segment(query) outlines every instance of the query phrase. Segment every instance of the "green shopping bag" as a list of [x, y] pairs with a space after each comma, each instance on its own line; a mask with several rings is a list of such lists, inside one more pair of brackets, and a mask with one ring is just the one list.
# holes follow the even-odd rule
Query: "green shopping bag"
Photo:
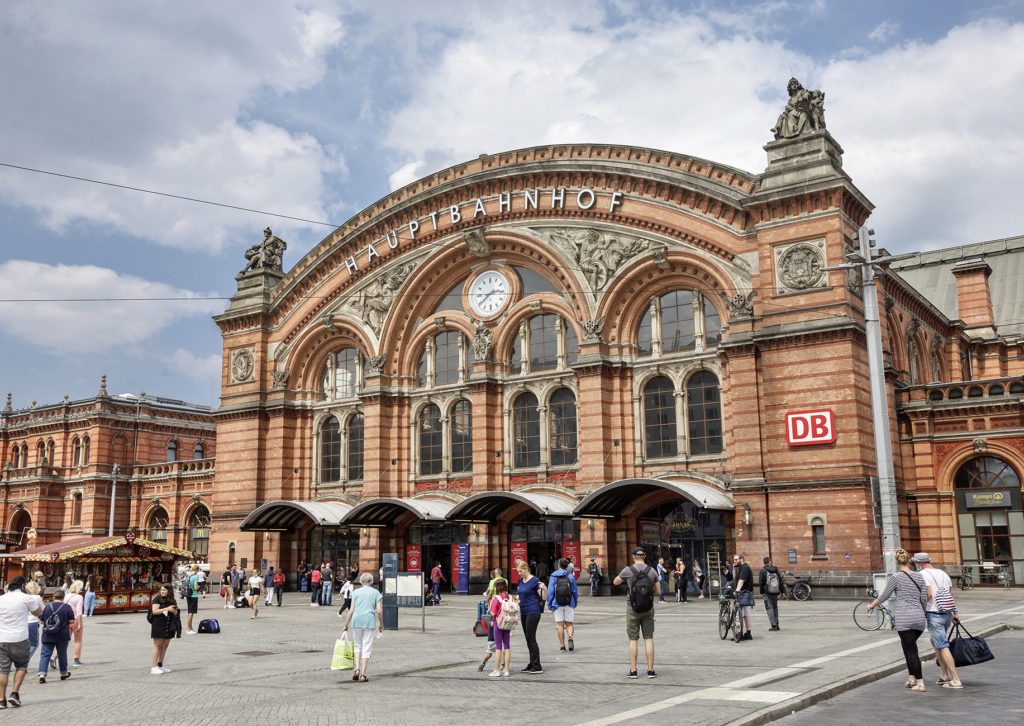
[[331, 665], [331, 670], [349, 670], [354, 669], [354, 643], [348, 639], [347, 633], [343, 633], [342, 638], [336, 639]]

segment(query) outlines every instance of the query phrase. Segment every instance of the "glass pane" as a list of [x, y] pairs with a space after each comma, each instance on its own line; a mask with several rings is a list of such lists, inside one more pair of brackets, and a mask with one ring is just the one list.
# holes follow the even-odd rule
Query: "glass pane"
[[720, 317], [714, 305], [706, 298], [702, 297], [703, 303], [705, 338], [705, 343], [706, 347], [716, 347], [721, 341], [721, 324]]
[[364, 442], [364, 419], [362, 414], [357, 414], [349, 419], [348, 430], [348, 445], [347, 480], [363, 480]]
[[695, 346], [694, 328], [693, 292], [686, 290], [679, 290], [660, 297], [661, 313], [661, 325], [663, 352], [667, 353], [693, 350]]
[[648, 458], [659, 458], [677, 455], [676, 424], [673, 382], [664, 377], [655, 377], [645, 386], [644, 395], [646, 452]]
[[439, 408], [432, 404], [425, 407], [421, 413], [419, 421], [420, 469], [420, 475], [430, 475], [440, 473], [442, 466], [442, 431]]
[[510, 530], [510, 542], [525, 542], [527, 539], [526, 523], [512, 523]]
[[961, 536], [972, 536], [975, 534], [974, 519], [973, 515], [969, 513], [958, 515], [959, 527]]
[[451, 420], [452, 472], [457, 473], [472, 471], [472, 419], [471, 404], [467, 401], [459, 401], [453, 410]]
[[463, 279], [458, 283], [446, 294], [441, 298], [437, 306], [434, 308], [433, 313], [441, 311], [464, 311], [462, 300], [463, 289], [466, 279]]
[[966, 561], [978, 561], [978, 553], [976, 540], [972, 537], [961, 537], [961, 546], [962, 558]]
[[691, 454], [696, 455], [715, 453], [720, 453], [723, 447], [722, 440], [721, 410], [719, 403], [718, 379], [709, 371], [700, 371], [692, 376], [687, 383], [687, 402], [688, 428]]
[[568, 389], [560, 389], [552, 396], [549, 411], [549, 446], [551, 453], [551, 465], [556, 466], [574, 465], [577, 460], [577, 414], [574, 394]]
[[543, 525], [539, 523], [531, 523], [527, 525], [528, 534], [527, 541], [530, 542], [539, 542], [543, 541]]
[[578, 341], [575, 330], [571, 325], [565, 322], [565, 336], [566, 358], [566, 362], [571, 365], [578, 360], [579, 352], [579, 348]]
[[639, 356], [647, 356], [652, 354], [652, 322], [650, 309], [648, 308], [641, 321], [638, 331], [638, 337], [637, 344]]
[[[1009, 524], [1009, 533], [1012, 535], [1024, 535], [1024, 512], [1008, 512]], [[1024, 557], [1024, 553], [1020, 556]]]
[[519, 275], [523, 288], [523, 297], [543, 292], [553, 292], [557, 294], [561, 292], [556, 285], [538, 273], [530, 269], [517, 266], [513, 266], [513, 270]]
[[975, 514], [975, 524], [977, 528], [987, 527], [991, 525], [991, 518], [990, 513], [986, 512], [979, 512]]
[[539, 416], [536, 398], [531, 392], [518, 396], [513, 405], [514, 465], [518, 468], [540, 466]]
[[462, 336], [460, 332], [448, 331], [435, 336], [436, 351], [435, 360], [435, 379], [436, 385], [444, 385], [458, 382], [459, 376], [459, 340]]
[[510, 357], [509, 369], [511, 374], [517, 374], [522, 372], [522, 363], [523, 359], [522, 342], [521, 336], [517, 334], [513, 339]]
[[335, 482], [340, 480], [341, 472], [341, 443], [340, 424], [336, 418], [330, 417], [323, 424], [321, 428], [320, 447], [320, 482]]
[[557, 367], [557, 328], [561, 321], [558, 315], [540, 315], [530, 319], [529, 323], [530, 345], [530, 366], [531, 372], [550, 370]]
[[1011, 556], [1015, 559], [1020, 559], [1024, 558], [1024, 536], [1014, 536], [1010, 538], [1011, 546]]
[[428, 358], [426, 349], [424, 349], [420, 357], [417, 368], [417, 385], [422, 386], [426, 385], [428, 372]]
[[993, 511], [991, 514], [991, 523], [993, 527], [998, 527], [1007, 528], [1007, 513], [1004, 511]]

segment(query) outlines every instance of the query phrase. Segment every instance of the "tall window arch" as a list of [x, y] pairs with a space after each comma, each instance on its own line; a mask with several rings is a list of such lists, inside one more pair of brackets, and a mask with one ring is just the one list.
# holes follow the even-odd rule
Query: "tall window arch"
[[429, 404], [420, 411], [417, 428], [419, 436], [419, 475], [432, 475], [441, 473], [443, 466], [443, 436], [440, 410], [436, 404]]
[[648, 381], [644, 387], [643, 399], [645, 448], [647, 458], [657, 458], [674, 457], [678, 454], [677, 426], [673, 384], [667, 377], [657, 376]]
[[147, 538], [151, 541], [161, 543], [166, 543], [167, 539], [167, 530], [169, 519], [167, 512], [163, 507], [158, 507], [152, 512], [146, 526]]
[[37, 465], [41, 465], [46, 458], [46, 447], [45, 442], [39, 441], [37, 444]]
[[722, 422], [719, 382], [715, 375], [707, 371], [699, 371], [688, 379], [686, 390], [687, 413], [689, 432], [689, 448], [691, 455], [717, 454], [722, 452]]
[[74, 437], [72, 445], [73, 450], [72, 461], [72, 466], [82, 466], [82, 443], [80, 438]]
[[336, 482], [341, 480], [341, 441], [340, 422], [333, 416], [329, 416], [322, 422], [320, 430], [320, 482]]
[[550, 400], [549, 411], [549, 434], [550, 462], [552, 466], [567, 466], [575, 464], [578, 458], [577, 445], [577, 411], [575, 394], [567, 388], [562, 388], [555, 391]]
[[193, 550], [198, 558], [206, 559], [209, 552], [210, 520], [210, 513], [205, 505], [199, 504], [192, 511], [189, 517], [189, 549]]
[[578, 339], [572, 326], [558, 314], [540, 314], [521, 321], [518, 332], [513, 339], [509, 359], [509, 370], [511, 374], [532, 373], [563, 368], [577, 361], [579, 353]]
[[696, 351], [718, 346], [721, 341], [721, 317], [710, 299], [693, 290], [680, 289], [652, 299], [639, 324], [636, 342], [638, 357]]
[[1024, 531], [1024, 514], [1020, 502], [1021, 479], [1019, 473], [1006, 461], [996, 456], [982, 456], [966, 461], [954, 475], [962, 560], [980, 568], [975, 572], [982, 584], [1003, 584], [1011, 572], [1017, 583], [1024, 577], [1024, 541], [1017, 535]]
[[55, 465], [55, 443], [51, 438], [47, 443], [47, 458], [51, 466]]
[[362, 413], [356, 413], [349, 419], [347, 429], [347, 474], [346, 479], [352, 481], [359, 481], [363, 479], [364, 473], [364, 417]]
[[199, 460], [205, 458], [205, 449], [202, 443], [198, 443], [194, 446], [193, 453], [193, 460]]
[[450, 417], [451, 425], [451, 469], [453, 473], [472, 472], [472, 404], [466, 400], [459, 400], [454, 406]]
[[88, 435], [83, 437], [82, 444], [82, 465], [85, 466], [89, 465], [91, 457], [91, 440]]
[[81, 492], [75, 492], [72, 497], [72, 506], [71, 527], [80, 527], [82, 520], [82, 514], [83, 496]]
[[178, 454], [178, 444], [176, 440], [172, 440], [168, 442], [166, 449], [166, 462], [176, 462]]
[[417, 385], [428, 387], [458, 383], [465, 379], [466, 361], [466, 338], [460, 331], [444, 331], [433, 336], [427, 340], [421, 353], [417, 369]]
[[365, 381], [365, 358], [357, 349], [349, 347], [329, 354], [322, 371], [321, 386], [325, 397], [330, 400], [355, 396], [362, 387]]
[[513, 428], [514, 464], [516, 468], [535, 467], [540, 466], [540, 422], [537, 399], [535, 395], [527, 392], [518, 396], [513, 405]]

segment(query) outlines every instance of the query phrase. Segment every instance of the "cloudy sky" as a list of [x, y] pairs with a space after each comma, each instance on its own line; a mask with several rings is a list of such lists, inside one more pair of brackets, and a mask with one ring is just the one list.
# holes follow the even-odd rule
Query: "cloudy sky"
[[[14, 408], [94, 395], [105, 372], [111, 393], [149, 393], [217, 406], [221, 339], [211, 317], [225, 308], [247, 247], [261, 240], [266, 225], [287, 241], [286, 270], [333, 228], [388, 192], [426, 174], [484, 153], [561, 142], [611, 142], [678, 151], [760, 173], [769, 130], [784, 104], [789, 76], [825, 91], [828, 128], [845, 150], [844, 167], [877, 208], [871, 222], [881, 244], [893, 251], [920, 250], [1024, 234], [1012, 212], [1020, 202], [1024, 147], [1020, 121], [1024, 108], [1024, 2], [794, 0], [677, 2], [361, 2], [302, 0], [45, 2], [8, 0], [0, 17], [0, 77], [5, 95], [0, 132], [0, 394], [12, 391]], [[46, 175], [12, 165], [302, 218], [297, 221]]]

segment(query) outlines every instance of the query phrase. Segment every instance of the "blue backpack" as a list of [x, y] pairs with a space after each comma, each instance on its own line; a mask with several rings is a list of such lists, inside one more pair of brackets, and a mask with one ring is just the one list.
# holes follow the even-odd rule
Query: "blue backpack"
[[219, 634], [221, 631], [219, 623], [216, 619], [204, 619], [199, 623], [198, 630], [199, 633], [208, 633]]

